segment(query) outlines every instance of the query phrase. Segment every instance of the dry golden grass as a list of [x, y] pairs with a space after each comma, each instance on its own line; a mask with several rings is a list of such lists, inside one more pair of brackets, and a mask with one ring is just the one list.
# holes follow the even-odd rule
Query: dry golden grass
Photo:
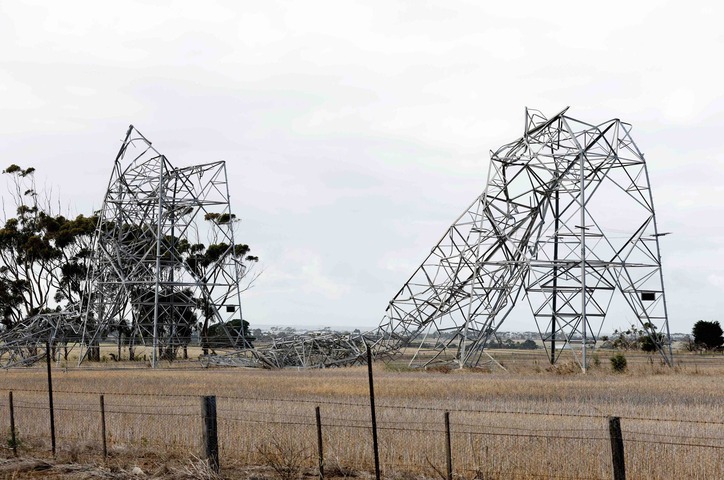
[[[624, 374], [612, 374], [606, 352], [598, 352], [600, 363], [584, 375], [569, 361], [563, 360], [556, 369], [548, 366], [540, 352], [495, 352], [508, 371], [494, 370], [411, 371], [398, 365], [375, 365], [381, 461], [385, 478], [440, 478], [445, 469], [443, 413], [451, 411], [454, 473], [459, 478], [611, 478], [607, 416], [621, 416], [625, 442], [628, 478], [724, 478], [724, 356], [677, 355], [675, 368], [670, 369], [644, 355], [627, 354], [630, 369]], [[53, 368], [59, 459], [69, 462], [101, 463], [99, 393], [105, 394], [111, 466], [122, 472], [137, 464], [160, 477], [172, 478], [186, 472], [201, 479], [204, 475], [192, 456], [201, 454], [200, 395], [217, 395], [222, 476], [228, 478], [277, 478], [313, 474], [316, 461], [315, 405], [320, 405], [324, 430], [326, 468], [330, 476], [369, 475], [373, 468], [366, 368], [311, 370], [200, 369], [191, 364], [163, 364], [159, 370], [146, 369], [144, 363], [109, 362], [99, 366], [86, 364], [81, 368]], [[13, 390], [22, 456], [39, 455], [49, 450], [46, 374], [41, 366], [0, 372], [0, 425], [4, 434], [8, 432], [7, 390]]]

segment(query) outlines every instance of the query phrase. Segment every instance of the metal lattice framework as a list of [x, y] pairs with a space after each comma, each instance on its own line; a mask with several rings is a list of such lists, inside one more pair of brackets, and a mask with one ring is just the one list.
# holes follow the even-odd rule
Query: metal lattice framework
[[82, 333], [82, 327], [77, 311], [62, 311], [35, 315], [26, 320], [21, 324], [0, 336], [0, 366], [7, 368], [9, 367], [30, 365], [46, 357], [46, 342], [50, 343], [55, 351], [60, 352], [61, 348], [65, 353], [65, 358], [75, 344], [79, 343]]
[[355, 334], [325, 333], [309, 333], [294, 336], [290, 338], [276, 339], [267, 347], [257, 349], [258, 358], [263, 360], [263, 365], [275, 368], [282, 368], [290, 366], [302, 368], [324, 368], [346, 366], [366, 363], [366, 349], [369, 335]]
[[[99, 218], [84, 303], [81, 361], [87, 356], [89, 346], [97, 344], [102, 334], [124, 325], [130, 329], [131, 343], [153, 344], [153, 364], [159, 356], [173, 355], [179, 346], [187, 342], [199, 312], [223, 327], [226, 347], [247, 348], [242, 328], [227, 328], [231, 319], [241, 320], [240, 286], [245, 273], [243, 253], [234, 241], [234, 216], [231, 212], [225, 162], [216, 162], [175, 169], [166, 157], [153, 148], [150, 142], [131, 125], [116, 159]], [[217, 250], [210, 260], [198, 257], [205, 245], [212, 245]]]
[[614, 293], [621, 296], [642, 329], [649, 335], [665, 362], [671, 365], [671, 351], [656, 220], [645, 160], [630, 134], [631, 126], [616, 119], [595, 126], [566, 116], [567, 109], [549, 119], [536, 110], [526, 110], [524, 136], [492, 153], [486, 188], [448, 230], [414, 274], [391, 301], [377, 333], [377, 355], [395, 355], [414, 347], [411, 364], [427, 365], [433, 362], [452, 361], [472, 367], [488, 356], [485, 346], [517, 304], [526, 297], [552, 364], [565, 348], [580, 351], [578, 358], [585, 371], [587, 349], [594, 348]]
[[100, 341], [111, 332], [123, 333], [130, 350], [140, 345], [152, 346], [152, 365], [160, 358], [175, 358], [177, 350], [190, 342], [192, 333], [200, 321], [217, 328], [211, 338], [202, 330], [202, 346], [211, 351], [228, 349], [237, 352], [237, 357], [255, 357], [242, 327], [240, 294], [245, 285], [246, 265], [248, 246], [236, 244], [234, 237], [235, 216], [231, 213], [225, 162], [218, 162], [175, 168], [135, 127], [130, 126], [115, 161], [94, 236], [81, 305], [73, 305], [65, 311], [38, 315], [25, 320], [0, 336], [0, 361], [4, 367], [33, 363], [43, 356], [45, 342], [66, 348], [80, 345], [79, 363], [98, 350]]

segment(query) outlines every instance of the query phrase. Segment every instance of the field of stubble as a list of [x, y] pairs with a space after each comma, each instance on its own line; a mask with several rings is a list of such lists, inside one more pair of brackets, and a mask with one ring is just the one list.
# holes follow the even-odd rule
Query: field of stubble
[[[628, 373], [612, 374], [606, 353], [598, 353], [599, 364], [584, 374], [567, 361], [550, 369], [540, 353], [498, 352], [497, 357], [508, 370], [463, 370], [413, 371], [393, 365], [374, 364], [380, 459], [383, 478], [446, 478], [444, 411], [450, 411], [453, 474], [457, 479], [560, 478], [612, 479], [608, 416], [620, 416], [624, 440], [628, 479], [677, 478], [724, 478], [724, 356], [678, 355], [673, 370], [644, 355], [630, 355]], [[75, 368], [53, 367], [57, 455], [51, 456], [46, 372], [42, 366], [0, 371], [0, 426], [2, 433], [0, 478], [139, 478], [139, 469], [149, 478], [212, 478], [201, 459], [201, 395], [216, 395], [222, 478], [287, 479], [318, 476], [315, 407], [320, 407], [327, 478], [373, 477], [374, 468], [366, 367], [306, 371], [215, 368], [201, 369], [196, 363], [165, 365], [154, 371], [141, 362], [121, 362]], [[13, 459], [9, 433], [9, 391], [13, 392], [19, 459]], [[109, 458], [103, 460], [99, 396], [104, 395]]]

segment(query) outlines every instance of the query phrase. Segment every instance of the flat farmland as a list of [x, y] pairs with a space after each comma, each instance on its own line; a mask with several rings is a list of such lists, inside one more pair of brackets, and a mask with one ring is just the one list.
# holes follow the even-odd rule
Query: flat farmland
[[[587, 374], [582, 374], [573, 361], [564, 359], [555, 367], [548, 366], [542, 352], [496, 351], [493, 355], [506, 368], [409, 370], [403, 361], [374, 365], [380, 460], [383, 478], [446, 478], [444, 413], [450, 412], [451, 459], [455, 479], [560, 478], [612, 478], [608, 416], [621, 417], [628, 478], [724, 478], [724, 356], [677, 354], [674, 368], [664, 367], [655, 356], [627, 353], [629, 368], [625, 374], [611, 372], [608, 352], [598, 352]], [[222, 478], [297, 478], [317, 476], [318, 458], [315, 407], [320, 408], [326, 477], [334, 478], [375, 476], [366, 367], [317, 370], [269, 370], [234, 368], [199, 368], [196, 362], [163, 363], [154, 371], [141, 362], [85, 363], [81, 368], [53, 366], [57, 458], [50, 455], [47, 379], [44, 365], [0, 371], [0, 427], [4, 432], [0, 478], [132, 478], [134, 466], [155, 478], [211, 478], [200, 459], [202, 444], [201, 395], [216, 395]], [[13, 392], [20, 460], [12, 459], [9, 436], [9, 391]], [[103, 460], [99, 396], [104, 395], [109, 459]]]

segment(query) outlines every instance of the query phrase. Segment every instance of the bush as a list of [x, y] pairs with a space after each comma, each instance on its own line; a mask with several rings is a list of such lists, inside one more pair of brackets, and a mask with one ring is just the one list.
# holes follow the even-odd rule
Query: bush
[[627, 360], [623, 354], [619, 353], [610, 358], [612, 370], [617, 373], [621, 373], [625, 371], [627, 367]]
[[595, 367], [599, 367], [601, 363], [598, 353], [594, 353], [592, 356], [592, 365]]
[[21, 447], [21, 442], [17, 428], [15, 430], [15, 437], [13, 441], [12, 431], [8, 427], [6, 438], [6, 445], [9, 450], [15, 448], [17, 449]]
[[305, 446], [301, 445], [291, 437], [282, 438], [272, 435], [269, 443], [260, 445], [257, 450], [263, 461], [275, 471], [281, 480], [296, 480], [301, 478], [304, 465], [310, 457]]
[[659, 345], [663, 345], [665, 341], [664, 335], [660, 333], [654, 333], [655, 339], [648, 335], [641, 335], [639, 339], [640, 347], [642, 351], [649, 353], [655, 352], [659, 349]]

